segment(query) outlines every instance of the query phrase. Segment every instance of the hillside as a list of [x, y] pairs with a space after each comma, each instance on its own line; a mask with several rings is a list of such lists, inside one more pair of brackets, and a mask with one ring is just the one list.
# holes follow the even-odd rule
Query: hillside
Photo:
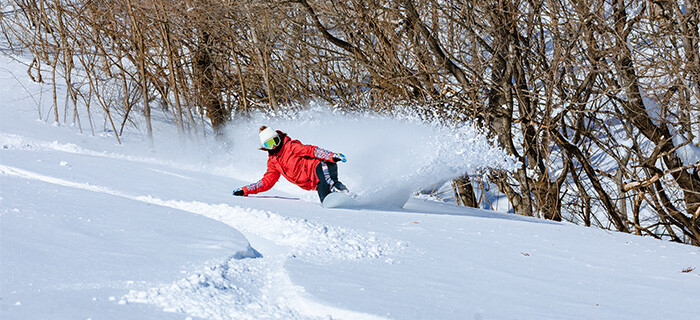
[[[99, 129], [95, 136], [74, 126], [53, 125], [42, 120], [52, 103], [47, 87], [29, 82], [22, 75], [23, 67], [2, 56], [0, 114], [0, 308], [2, 319], [271, 319], [667, 319], [691, 319], [700, 314], [697, 293], [700, 289], [700, 248], [505, 213], [459, 207], [433, 199], [409, 196], [415, 188], [444, 180], [464, 166], [478, 166], [492, 160], [494, 166], [508, 165], [469, 127], [442, 145], [430, 144], [445, 136], [439, 127], [417, 126], [404, 119], [368, 119], [322, 111], [303, 114], [308, 119], [256, 119], [249, 124], [234, 124], [228, 133], [234, 143], [226, 149], [205, 141], [180, 145], [163, 115], [155, 151], [150, 151], [140, 131], [132, 128], [123, 137], [124, 145], [118, 145], [111, 132]], [[231, 197], [231, 190], [259, 178], [264, 171], [264, 154], [255, 149], [255, 127], [266, 120], [306, 142], [345, 152], [349, 160], [340, 177], [366, 200], [362, 209], [323, 209], [315, 196], [282, 181], [264, 197]], [[396, 132], [404, 140], [389, 147], [370, 138]], [[466, 137], [473, 139], [462, 151], [455, 141]]]

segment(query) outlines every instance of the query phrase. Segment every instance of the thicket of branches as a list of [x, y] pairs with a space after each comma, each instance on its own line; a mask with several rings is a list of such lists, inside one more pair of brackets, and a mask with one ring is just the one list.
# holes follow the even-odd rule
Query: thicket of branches
[[[36, 81], [43, 81], [45, 69], [65, 80], [72, 108], [98, 106], [108, 112], [116, 132], [134, 110], [144, 113], [150, 128], [150, 108], [154, 105], [171, 111], [183, 136], [205, 116], [216, 131], [230, 119], [256, 108], [271, 109], [319, 97], [346, 107], [385, 111], [396, 105], [413, 106], [420, 112], [452, 122], [474, 120], [490, 130], [500, 145], [523, 164], [517, 172], [492, 174], [489, 179], [508, 197], [515, 213], [584, 224], [700, 245], [700, 164], [684, 152], [700, 147], [700, 100], [699, 1], [591, 0], [485, 0], [367, 1], [265, 0], [107, 1], [17, 0], [14, 12], [3, 14], [2, 30], [15, 46], [30, 51], [35, 57], [29, 71]], [[465, 204], [476, 204], [468, 175], [455, 183]], [[88, 80], [78, 83], [71, 78], [78, 67]], [[59, 120], [58, 107], [55, 103], [55, 118]]]

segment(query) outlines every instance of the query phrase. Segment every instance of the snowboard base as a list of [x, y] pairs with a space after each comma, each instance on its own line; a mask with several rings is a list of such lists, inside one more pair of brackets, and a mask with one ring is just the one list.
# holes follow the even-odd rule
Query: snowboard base
[[357, 207], [359, 204], [359, 202], [348, 194], [339, 192], [335, 192], [327, 195], [321, 205], [325, 208], [342, 208]]

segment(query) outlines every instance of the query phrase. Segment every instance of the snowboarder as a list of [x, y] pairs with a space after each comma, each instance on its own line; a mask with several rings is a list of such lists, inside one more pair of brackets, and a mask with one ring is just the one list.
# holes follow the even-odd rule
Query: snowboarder
[[313, 145], [305, 145], [297, 140], [293, 140], [281, 131], [263, 126], [259, 130], [260, 141], [263, 145], [260, 149], [268, 152], [267, 170], [262, 179], [255, 183], [233, 190], [233, 196], [245, 196], [266, 191], [272, 188], [281, 175], [291, 182], [306, 190], [317, 190], [321, 203], [330, 192], [341, 192], [348, 193], [348, 189], [338, 180], [336, 162], [347, 162], [346, 157], [342, 154], [329, 151]]

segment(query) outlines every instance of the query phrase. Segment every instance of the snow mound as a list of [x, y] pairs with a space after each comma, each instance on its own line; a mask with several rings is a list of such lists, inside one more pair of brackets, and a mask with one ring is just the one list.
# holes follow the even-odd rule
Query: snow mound
[[183, 313], [202, 318], [212, 319], [306, 319], [298, 313], [283, 303], [270, 303], [266, 300], [273, 295], [270, 291], [275, 289], [272, 284], [278, 285], [285, 280], [272, 278], [284, 276], [274, 273], [280, 269], [272, 267], [269, 261], [262, 259], [239, 260], [232, 258], [226, 261], [214, 264], [173, 284], [141, 291], [132, 290], [121, 299], [120, 303], [147, 303], [162, 307], [164, 311]]
[[169, 312], [185, 313], [192, 316], [216, 320], [239, 319], [361, 319], [366, 320], [385, 319], [375, 315], [327, 306], [314, 301], [304, 292], [304, 288], [293, 284], [283, 266], [285, 256], [273, 257], [274, 258], [240, 260], [233, 258], [206, 267], [202, 270], [172, 284], [141, 291], [132, 290], [120, 300], [120, 304], [137, 303], [145, 303], [158, 306]]

